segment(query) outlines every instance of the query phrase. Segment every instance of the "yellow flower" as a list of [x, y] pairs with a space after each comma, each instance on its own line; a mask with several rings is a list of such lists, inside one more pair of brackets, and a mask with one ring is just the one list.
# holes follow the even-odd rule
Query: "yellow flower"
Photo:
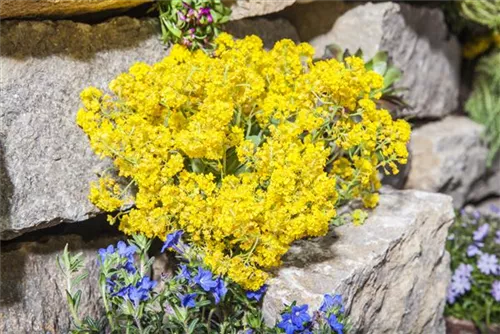
[[[237, 41], [225, 33], [218, 37], [214, 58], [202, 52], [192, 52], [181, 46], [174, 46], [170, 54], [157, 64], [138, 63], [109, 83], [113, 96], [105, 95], [95, 88], [88, 88], [81, 93], [83, 107], [78, 112], [77, 121], [89, 138], [93, 150], [102, 157], [112, 158], [115, 173], [107, 174], [91, 187], [90, 200], [104, 211], [120, 210], [132, 195], [135, 207], [119, 216], [120, 229], [128, 234], [141, 233], [147, 236], [164, 238], [171, 231], [183, 228], [191, 243], [203, 251], [205, 263], [216, 273], [226, 275], [247, 289], [258, 289], [269, 276], [269, 270], [279, 265], [283, 256], [295, 240], [325, 235], [339, 205], [353, 198], [361, 199], [366, 207], [372, 208], [378, 203], [378, 168], [396, 172], [395, 163], [405, 163], [408, 155], [406, 145], [410, 136], [410, 126], [403, 120], [394, 121], [387, 110], [378, 109], [371, 96], [383, 86], [383, 77], [372, 71], [366, 71], [362, 58], [350, 57], [344, 63], [334, 59], [313, 62], [314, 49], [309, 45], [282, 40], [267, 52], [258, 36], [251, 36]], [[359, 224], [365, 217], [359, 212], [352, 216]], [[121, 190], [122, 181], [129, 186]]]

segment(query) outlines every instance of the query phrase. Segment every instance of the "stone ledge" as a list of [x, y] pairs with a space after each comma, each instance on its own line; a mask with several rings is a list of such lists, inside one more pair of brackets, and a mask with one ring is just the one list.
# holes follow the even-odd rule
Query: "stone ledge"
[[445, 304], [445, 294], [450, 274], [449, 257], [444, 248], [448, 228], [454, 217], [451, 196], [408, 190], [404, 191], [389, 191], [381, 195], [380, 204], [371, 214], [363, 226], [357, 227], [347, 225], [337, 228], [328, 236], [309, 241], [302, 241], [292, 248], [276, 277], [270, 283], [270, 287], [264, 301], [264, 310], [267, 321], [272, 323], [284, 304], [296, 300], [300, 303], [308, 303], [314, 308], [320, 305], [323, 294], [335, 292], [343, 295], [352, 319], [355, 333], [444, 333], [443, 309]]

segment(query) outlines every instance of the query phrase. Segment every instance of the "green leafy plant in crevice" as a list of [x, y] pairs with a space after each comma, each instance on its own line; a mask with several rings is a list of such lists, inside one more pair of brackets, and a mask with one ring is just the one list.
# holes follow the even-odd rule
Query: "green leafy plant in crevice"
[[160, 21], [162, 32], [162, 38], [165, 44], [183, 44], [191, 50], [201, 49], [209, 53], [213, 51], [215, 47], [214, 40], [221, 31], [222, 25], [228, 21], [231, 10], [227, 7], [219, 0], [160, 0], [155, 4], [160, 14]]
[[465, 110], [473, 120], [485, 126], [485, 138], [489, 144], [490, 148], [487, 161], [489, 167], [500, 149], [500, 49], [480, 58], [475, 68], [475, 76], [473, 86], [473, 90], [465, 105]]
[[468, 20], [472, 21], [481, 25], [486, 26], [493, 30], [500, 28], [500, 0], [461, 0], [463, 1], [457, 2], [457, 6], [459, 6], [461, 15]]

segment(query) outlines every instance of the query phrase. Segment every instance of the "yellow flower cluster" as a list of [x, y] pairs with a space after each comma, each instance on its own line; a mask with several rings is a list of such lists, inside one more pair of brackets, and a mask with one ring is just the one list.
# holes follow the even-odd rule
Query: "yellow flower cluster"
[[394, 121], [386, 110], [378, 109], [375, 102], [380, 96], [384, 78], [374, 72], [366, 70], [361, 58], [352, 57], [341, 63], [335, 59], [313, 62], [314, 49], [308, 44], [295, 44], [289, 40], [281, 40], [269, 51], [264, 50], [261, 40], [255, 35], [236, 41], [229, 34], [221, 34], [217, 40], [216, 54], [213, 58], [200, 51], [192, 52], [181, 46], [175, 46], [166, 58], [153, 66], [138, 62], [110, 83], [112, 96], [88, 87], [81, 95], [84, 107], [78, 112], [77, 122], [88, 135], [93, 150], [101, 156], [113, 158], [117, 176], [129, 181], [128, 189], [123, 189], [106, 174], [91, 190], [91, 200], [103, 210], [113, 211], [125, 204], [123, 194], [132, 189], [135, 206], [120, 217], [120, 229], [127, 233], [142, 233], [149, 237], [165, 238], [166, 234], [178, 229], [186, 231], [191, 242], [203, 250], [206, 264], [217, 274], [225, 274], [248, 289], [258, 289], [268, 277], [268, 270], [279, 265], [282, 257], [296, 239], [325, 235], [340, 203], [359, 197], [368, 208], [378, 203], [378, 169], [383, 168], [388, 173], [398, 173], [396, 163], [406, 164], [410, 127], [404, 120]]
[[466, 43], [463, 47], [463, 54], [465, 58], [469, 59], [473, 59], [487, 51], [492, 45], [496, 47], [500, 47], [500, 33], [496, 32], [492, 32], [492, 33], [488, 35], [484, 35], [474, 39]]

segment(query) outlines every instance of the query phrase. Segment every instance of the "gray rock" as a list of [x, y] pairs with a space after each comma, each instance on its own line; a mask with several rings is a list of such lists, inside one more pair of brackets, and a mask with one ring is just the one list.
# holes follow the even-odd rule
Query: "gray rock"
[[491, 197], [479, 202], [472, 204], [467, 205], [463, 208], [466, 212], [471, 213], [478, 210], [479, 214], [492, 216], [500, 218], [500, 197]]
[[90, 181], [101, 164], [90, 148], [88, 140], [75, 121], [76, 113], [80, 105], [79, 94], [82, 89], [88, 86], [106, 87], [109, 81], [122, 72], [126, 71], [135, 61], [156, 62], [166, 55], [165, 47], [158, 41], [156, 20], [144, 21], [122, 17], [95, 26], [67, 21], [2, 21], [1, 50], [2, 76], [0, 80], [0, 139], [2, 150], [0, 173], [2, 185], [1, 238], [8, 239], [26, 231], [56, 224], [62, 221], [83, 221], [98, 211], [87, 199]]
[[[63, 222], [82, 221], [98, 212], [87, 199], [89, 183], [102, 164], [93, 153], [84, 134], [75, 123], [76, 113], [80, 105], [79, 94], [84, 87], [91, 86], [105, 88], [114, 77], [127, 70], [136, 60], [151, 63], [157, 62], [167, 55], [167, 49], [159, 40], [159, 28], [156, 20], [141, 20], [125, 17], [119, 17], [101, 24], [91, 25], [66, 21], [2, 21], [0, 42], [2, 73], [0, 83], [0, 239], [9, 239], [27, 231], [50, 226]], [[278, 39], [286, 38], [298, 39], [296, 32], [288, 21], [259, 19], [255, 21], [241, 20], [230, 24], [229, 31], [240, 37], [250, 34], [262, 34], [267, 46], [272, 46]]]
[[482, 139], [483, 127], [466, 117], [451, 116], [437, 122], [432, 122], [413, 130], [410, 145], [410, 149], [412, 156], [412, 163], [405, 188], [410, 189], [416, 189], [447, 194], [453, 197], [455, 207], [459, 208], [464, 204], [471, 189], [476, 181], [482, 177], [486, 171], [487, 146]]
[[490, 196], [500, 196], [500, 154], [498, 154], [496, 158], [493, 162], [491, 166], [487, 169], [486, 173], [476, 180], [467, 196], [468, 201], [476, 202], [481, 200]]
[[294, 26], [288, 21], [282, 18], [271, 20], [260, 18], [256, 18], [254, 19], [248, 19], [228, 22], [224, 30], [237, 38], [242, 38], [249, 35], [256, 35], [262, 39], [265, 47], [269, 49], [278, 41], [282, 39], [290, 39], [297, 43], [301, 41]]
[[237, 20], [250, 17], [266, 15], [280, 11], [289, 6], [293, 4], [296, 0], [282, 0], [278, 1], [260, 0], [229, 0], [225, 2], [227, 2], [230, 7], [232, 11], [230, 19], [233, 20]]
[[440, 118], [450, 113], [458, 107], [460, 60], [460, 46], [456, 38], [449, 34], [442, 11], [437, 8], [413, 7], [409, 5], [389, 2], [375, 4], [369, 3], [350, 10], [340, 17], [329, 32], [311, 39], [312, 45], [316, 48], [317, 56], [322, 56], [326, 45], [334, 43], [355, 53], [361, 47], [367, 60], [380, 50], [387, 51], [392, 58], [395, 65], [403, 71], [403, 78], [399, 81], [398, 86], [410, 88], [404, 95], [404, 100], [414, 108], [397, 110], [398, 117]]
[[297, 300], [299, 304], [308, 303], [314, 309], [319, 306], [325, 293], [341, 293], [345, 299], [346, 309], [353, 322], [353, 333], [444, 333], [443, 309], [445, 304], [445, 294], [450, 274], [448, 253], [444, 249], [448, 228], [454, 217], [450, 196], [414, 191], [395, 191], [382, 194], [379, 206], [375, 209], [363, 226], [357, 227], [346, 225], [336, 229], [334, 234], [314, 240], [299, 242], [290, 252], [283, 266], [272, 280], [263, 304], [266, 321], [272, 323], [285, 303]]
[[0, 332], [7, 334], [32, 333], [48, 334], [67, 333], [69, 328], [71, 319], [67, 306], [65, 297], [66, 279], [57, 266], [56, 257], [64, 248], [66, 243], [69, 243], [69, 248], [72, 253], [82, 252], [86, 267], [90, 276], [79, 285], [82, 291], [81, 315], [87, 315], [98, 316], [102, 314], [97, 283], [98, 277], [97, 250], [111, 243], [116, 243], [117, 238], [109, 237], [92, 238], [89, 242], [76, 235], [46, 237], [41, 240], [33, 241], [14, 241], [2, 246], [0, 257], [2, 265], [1, 278], [0, 316], [2, 320], [0, 324]]

